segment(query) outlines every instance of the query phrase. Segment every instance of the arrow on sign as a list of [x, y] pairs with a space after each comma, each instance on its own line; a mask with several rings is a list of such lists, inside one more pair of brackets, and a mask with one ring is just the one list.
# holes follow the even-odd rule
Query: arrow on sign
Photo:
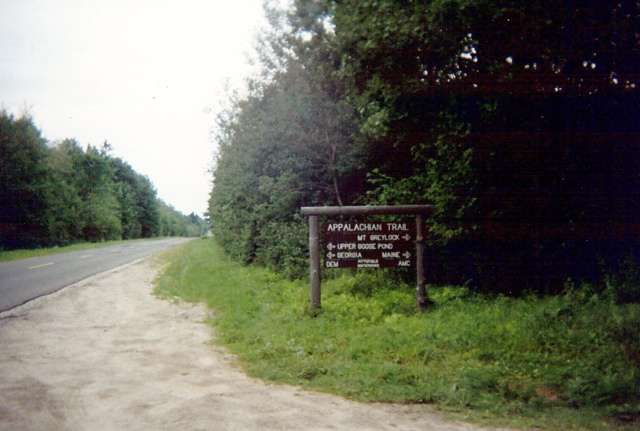
[[327, 246], [327, 249], [331, 250], [330, 251], [336, 248], [336, 247], [333, 243], [329, 243]]
[[412, 237], [408, 234], [406, 234], [406, 235], [402, 237], [405, 241], [409, 241], [411, 238]]
[[326, 255], [329, 260], [333, 260], [336, 256], [336, 254], [331, 252], [330, 253], [326, 253], [328, 254]]
[[411, 253], [407, 251], [408, 252], [406, 252], [402, 255], [407, 259], [409, 259], [411, 257]]

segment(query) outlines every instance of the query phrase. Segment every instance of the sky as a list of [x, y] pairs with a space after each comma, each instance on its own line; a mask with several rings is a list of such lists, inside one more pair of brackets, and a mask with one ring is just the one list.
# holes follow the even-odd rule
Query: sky
[[201, 215], [206, 211], [212, 176], [209, 172], [215, 149], [210, 132], [217, 113], [229, 93], [225, 88], [242, 88], [244, 79], [254, 71], [248, 60], [259, 29], [265, 26], [261, 0], [3, 0], [0, 10], [0, 108], [18, 116], [27, 112], [48, 142], [74, 137], [83, 148], [88, 144], [99, 147], [106, 141], [112, 146], [112, 156], [121, 158], [153, 182], [160, 198], [184, 214], [195, 213]]

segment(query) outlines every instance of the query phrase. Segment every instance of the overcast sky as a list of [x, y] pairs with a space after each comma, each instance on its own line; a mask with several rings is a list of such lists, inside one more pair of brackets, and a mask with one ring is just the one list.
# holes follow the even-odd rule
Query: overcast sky
[[88, 144], [99, 146], [106, 140], [113, 146], [113, 156], [122, 158], [138, 172], [149, 177], [158, 191], [158, 196], [185, 214], [206, 212], [212, 177], [208, 172], [215, 147], [209, 134], [215, 115], [207, 109], [216, 108], [225, 94], [225, 82], [236, 88], [250, 72], [246, 55], [252, 50], [257, 30], [264, 25], [262, 0], [3, 0], [0, 9], [0, 107], [18, 116], [26, 109], [49, 142], [74, 137], [84, 148]]

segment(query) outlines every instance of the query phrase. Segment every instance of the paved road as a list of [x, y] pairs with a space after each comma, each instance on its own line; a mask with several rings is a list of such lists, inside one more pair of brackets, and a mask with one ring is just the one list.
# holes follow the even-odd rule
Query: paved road
[[94, 275], [117, 267], [150, 254], [165, 250], [189, 240], [188, 238], [171, 238], [132, 242], [123, 244], [29, 259], [0, 263], [0, 312], [16, 307], [38, 297], [52, 293], [62, 288]]

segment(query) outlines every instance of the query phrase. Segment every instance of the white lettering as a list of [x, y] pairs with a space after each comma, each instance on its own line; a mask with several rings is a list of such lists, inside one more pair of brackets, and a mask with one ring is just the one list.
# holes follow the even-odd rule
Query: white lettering
[[407, 227], [406, 223], [387, 223], [388, 229], [388, 230], [393, 231], [408, 231], [409, 229]]
[[400, 237], [399, 235], [383, 235], [373, 234], [375, 235], [370, 235], [370, 240], [373, 241], [399, 241]]
[[410, 267], [410, 262], [409, 260], [405, 260], [403, 261], [399, 261], [398, 264], [399, 267]]
[[359, 243], [358, 245], [358, 249], [361, 250], [375, 250], [376, 248], [376, 244], [374, 243]]
[[387, 250], [393, 249], [393, 244], [391, 243], [378, 243], [378, 249], [382, 249]]
[[378, 231], [382, 231], [383, 223], [357, 223], [353, 224], [343, 223], [331, 223], [327, 225], [327, 232], [357, 232]]
[[400, 257], [400, 252], [384, 252], [383, 250], [382, 255], [382, 257], [385, 258], [392, 258], [399, 259]]
[[337, 254], [337, 258], [340, 259], [357, 259], [362, 258], [362, 253], [358, 252], [338, 252]]
[[338, 250], [343, 250], [345, 249], [352, 250], [356, 248], [356, 244], [354, 243], [338, 243]]
[[339, 262], [337, 261], [325, 261], [325, 267], [328, 268], [338, 268], [339, 266]]

